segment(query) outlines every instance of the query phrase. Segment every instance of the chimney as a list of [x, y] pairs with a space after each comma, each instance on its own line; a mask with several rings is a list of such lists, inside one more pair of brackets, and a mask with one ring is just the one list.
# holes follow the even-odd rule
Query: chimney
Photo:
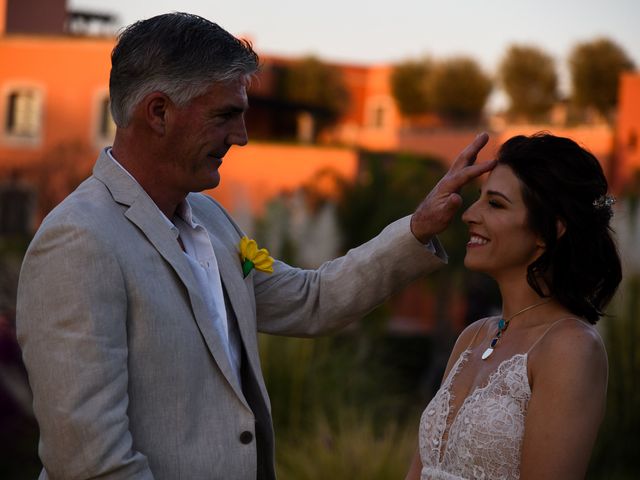
[[6, 30], [6, 16], [7, 4], [7, 0], [0, 0], [0, 37], [4, 35]]
[[14, 33], [23, 34], [63, 34], [65, 31], [65, 26], [67, 14], [67, 9], [66, 0], [0, 0], [0, 33], [5, 34], [10, 34]]

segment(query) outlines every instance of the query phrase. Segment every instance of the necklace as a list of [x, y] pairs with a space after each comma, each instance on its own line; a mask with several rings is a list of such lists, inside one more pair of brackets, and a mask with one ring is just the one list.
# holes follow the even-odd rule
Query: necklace
[[498, 326], [498, 330], [496, 334], [490, 342], [490, 346], [486, 349], [482, 355], [482, 360], [486, 360], [492, 354], [497, 343], [507, 329], [511, 320], [517, 316], [525, 312], [535, 308], [549, 302], [551, 299], [549, 298], [537, 303], [528, 306], [517, 312], [506, 319], [503, 317], [499, 319]]

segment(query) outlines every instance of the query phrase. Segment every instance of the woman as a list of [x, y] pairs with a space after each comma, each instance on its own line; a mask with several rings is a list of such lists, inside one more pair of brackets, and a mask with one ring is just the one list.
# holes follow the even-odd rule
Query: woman
[[609, 227], [613, 198], [607, 195], [607, 182], [596, 158], [571, 140], [546, 134], [537, 134], [530, 137], [516, 136], [504, 143], [497, 156], [498, 163], [481, 189], [480, 197], [462, 216], [470, 231], [465, 262], [467, 268], [489, 274], [498, 284], [503, 302], [501, 316], [482, 319], [469, 326], [458, 339], [449, 360], [440, 389], [425, 410], [420, 421], [419, 447], [406, 479], [583, 479], [605, 408], [608, 366], [605, 347], [594, 326], [621, 281], [621, 265]]

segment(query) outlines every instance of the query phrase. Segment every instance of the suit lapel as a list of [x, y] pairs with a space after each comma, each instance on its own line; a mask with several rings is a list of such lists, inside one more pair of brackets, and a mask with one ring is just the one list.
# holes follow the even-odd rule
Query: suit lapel
[[259, 384], [263, 397], [267, 399], [267, 393], [262, 376], [258, 352], [255, 321], [256, 315], [252, 302], [247, 300], [247, 296], [251, 294], [246, 283], [251, 279], [244, 279], [242, 274], [240, 260], [236, 244], [223, 238], [224, 234], [217, 229], [207, 228], [214, 248], [222, 281], [234, 313], [250, 365], [253, 370], [255, 378], [259, 379]]
[[108, 187], [116, 201], [129, 206], [124, 215], [143, 232], [149, 241], [159, 253], [172, 267], [187, 290], [195, 320], [210, 351], [224, 376], [239, 397], [244, 401], [240, 385], [237, 377], [233, 371], [222, 342], [209, 317], [207, 308], [192, 270], [174, 234], [168, 226], [159, 209], [137, 182], [118, 166], [103, 152], [94, 169], [94, 175]]
[[235, 245], [230, 245], [221, 238], [216, 231], [208, 230], [215, 252], [222, 280], [228, 293], [229, 298], [239, 323], [239, 327], [244, 340], [246, 341], [249, 333], [255, 334], [246, 330], [250, 328], [243, 319], [255, 317], [255, 312], [252, 310], [251, 303], [247, 301], [247, 287], [241, 271], [241, 265], [239, 255]]

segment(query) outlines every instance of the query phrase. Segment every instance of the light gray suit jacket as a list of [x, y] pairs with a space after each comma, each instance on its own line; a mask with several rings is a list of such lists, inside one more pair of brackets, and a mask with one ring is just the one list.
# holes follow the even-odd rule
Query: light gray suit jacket
[[[45, 467], [40, 478], [65, 479], [244, 479], [273, 478], [273, 437], [268, 396], [261, 373], [256, 332], [308, 337], [334, 330], [359, 317], [412, 280], [440, 266], [446, 259], [436, 240], [436, 254], [432, 254], [410, 234], [408, 216], [386, 228], [378, 237], [313, 271], [297, 269], [276, 261], [273, 275], [254, 271], [243, 279], [237, 246], [243, 234], [224, 210], [209, 197], [197, 193], [187, 196], [196, 220], [208, 230], [218, 261], [230, 319], [237, 322], [244, 349], [243, 386], [234, 374], [210, 319], [195, 278], [176, 239], [147, 193], [103, 152], [94, 167], [93, 175], [46, 217], [27, 251], [21, 272], [18, 296], [17, 331], [34, 396], [34, 409], [40, 428], [39, 454]], [[261, 438], [261, 467], [254, 435]]]

